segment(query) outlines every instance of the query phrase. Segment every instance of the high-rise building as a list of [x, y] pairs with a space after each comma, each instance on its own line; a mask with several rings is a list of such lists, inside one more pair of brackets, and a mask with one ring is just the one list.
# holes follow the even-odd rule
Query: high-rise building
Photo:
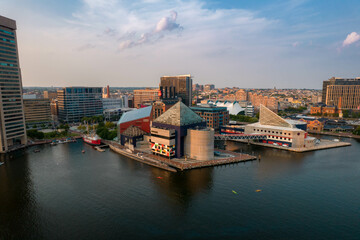
[[341, 109], [349, 109], [356, 110], [360, 109], [360, 78], [347, 79], [341, 78], [336, 78], [334, 77], [330, 79], [323, 82], [322, 101], [324, 104], [332, 106], [338, 106], [341, 97]]
[[164, 100], [176, 100], [181, 99], [184, 104], [188, 106], [192, 106], [192, 79], [190, 73], [189, 75], [169, 76], [165, 76], [161, 77], [159, 86], [160, 88], [160, 94], [161, 94], [160, 98]]
[[102, 97], [103, 99], [108, 98], [110, 98], [110, 91], [109, 86], [108, 84], [106, 88], [105, 86], [102, 90]]
[[25, 120], [26, 124], [30, 124], [47, 123], [51, 122], [52, 118], [51, 117], [50, 100], [48, 99], [24, 99], [23, 102], [24, 102]]
[[102, 88], [96, 87], [68, 87], [57, 91], [58, 99], [58, 118], [60, 122], [72, 123], [75, 122], [80, 122], [82, 117], [88, 117], [102, 115], [103, 111], [102, 100]]
[[159, 100], [159, 90], [157, 89], [140, 89], [138, 90], [134, 90], [134, 107], [136, 108], [140, 108], [142, 104], [143, 105], [147, 104], [149, 105], [158, 100]]
[[22, 93], [22, 84], [21, 73], [19, 63], [16, 32], [16, 21], [0, 16], [0, 86], [1, 84], [0, 93], [0, 152], [4, 153], [18, 148], [27, 144], [27, 140], [24, 115]]

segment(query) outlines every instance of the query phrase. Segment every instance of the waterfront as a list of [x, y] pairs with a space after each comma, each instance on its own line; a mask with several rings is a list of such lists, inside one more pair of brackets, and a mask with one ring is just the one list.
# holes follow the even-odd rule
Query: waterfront
[[[343, 138], [343, 141], [351, 142], [353, 146], [305, 153], [294, 153], [281, 150], [243, 144], [238, 144], [239, 151], [262, 156], [260, 161], [256, 161], [174, 173], [151, 167], [109, 151], [102, 153], [81, 142], [54, 146], [39, 146], [40, 152], [35, 154], [32, 147], [23, 153], [7, 155], [6, 163], [0, 167], [0, 239], [164, 239], [172, 238], [179, 239], [322, 239], [357, 239], [360, 234], [360, 193], [358, 189], [360, 182], [360, 140]], [[82, 149], [86, 150], [85, 154], [80, 153]]]

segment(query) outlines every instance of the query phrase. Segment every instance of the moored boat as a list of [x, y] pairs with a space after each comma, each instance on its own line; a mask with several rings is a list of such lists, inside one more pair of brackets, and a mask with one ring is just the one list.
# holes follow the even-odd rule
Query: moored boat
[[84, 135], [83, 137], [83, 141], [88, 144], [93, 145], [101, 145], [101, 139], [96, 135]]

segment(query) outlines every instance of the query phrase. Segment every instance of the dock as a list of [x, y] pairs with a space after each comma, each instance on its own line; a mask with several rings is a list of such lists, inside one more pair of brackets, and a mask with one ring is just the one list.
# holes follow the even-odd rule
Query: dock
[[321, 139], [321, 142], [312, 147], [297, 148], [278, 146], [274, 145], [265, 143], [260, 143], [251, 141], [243, 140], [229, 140], [231, 141], [250, 144], [260, 146], [279, 149], [293, 152], [297, 152], [299, 153], [313, 151], [327, 149], [341, 147], [351, 146], [351, 143], [345, 142], [336, 142], [329, 140]]
[[241, 162], [252, 161], [257, 160], [257, 157], [247, 154], [240, 153], [217, 149], [215, 151], [219, 152], [221, 156], [216, 156], [211, 160], [200, 160], [185, 158], [174, 158], [170, 159], [159, 155], [154, 155], [148, 151], [140, 148], [133, 151], [128, 150], [123, 146], [117, 143], [109, 141], [104, 141], [104, 143], [108, 144], [111, 150], [125, 156], [148, 165], [159, 168], [169, 171], [174, 172], [194, 169], [199, 168], [209, 167], [229, 164], [233, 164]]

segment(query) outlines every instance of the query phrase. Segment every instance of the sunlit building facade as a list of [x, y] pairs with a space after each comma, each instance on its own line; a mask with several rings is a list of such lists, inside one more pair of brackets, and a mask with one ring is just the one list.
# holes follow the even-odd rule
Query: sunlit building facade
[[0, 106], [0, 152], [4, 153], [9, 151], [14, 150], [27, 144], [24, 112], [23, 108], [21, 72], [19, 63], [16, 30], [16, 21], [0, 16], [0, 99], [1, 97]]

